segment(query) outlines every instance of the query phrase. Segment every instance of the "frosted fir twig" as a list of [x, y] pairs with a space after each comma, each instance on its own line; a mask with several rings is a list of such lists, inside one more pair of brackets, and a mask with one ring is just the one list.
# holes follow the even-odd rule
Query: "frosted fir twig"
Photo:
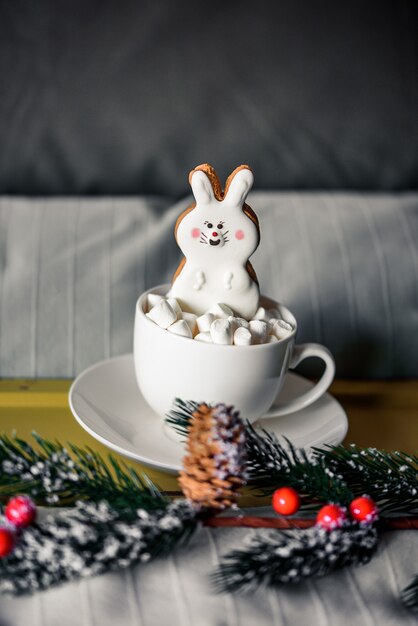
[[300, 531], [272, 532], [265, 536], [258, 536], [252, 539], [247, 548], [232, 551], [224, 557], [219, 568], [212, 577], [217, 592], [253, 591], [261, 585], [274, 587], [289, 583], [296, 583], [308, 578], [325, 576], [335, 570], [353, 564], [365, 564], [370, 560], [378, 545], [378, 531], [373, 525], [348, 524], [344, 527], [330, 532], [315, 526], [307, 530]]
[[418, 456], [398, 451], [389, 452], [373, 448], [360, 448], [352, 444], [347, 447], [341, 446], [331, 446], [326, 449], [314, 449], [315, 458], [322, 458], [329, 469], [337, 474], [341, 474], [354, 493], [359, 494], [366, 493], [375, 500], [382, 515], [391, 516], [418, 516]]
[[342, 473], [329, 468], [320, 456], [295, 447], [290, 441], [285, 438], [285, 444], [281, 443], [275, 435], [264, 430], [257, 432], [252, 425], [247, 424], [246, 430], [247, 462], [248, 471], [255, 487], [265, 495], [269, 495], [277, 488], [283, 486], [292, 486], [304, 496], [306, 506], [306, 500], [317, 502], [331, 501], [345, 504], [353, 500], [353, 494]]
[[175, 398], [171, 409], [165, 418], [165, 422], [173, 428], [177, 433], [185, 438], [188, 436], [188, 432], [191, 420], [193, 419], [193, 413], [198, 411], [200, 403], [192, 401], [185, 401], [179, 398]]
[[418, 572], [414, 577], [412, 581], [408, 585], [408, 586], [403, 589], [401, 597], [403, 602], [406, 607], [413, 611], [418, 612]]
[[28, 494], [36, 500], [45, 502], [52, 505], [66, 505], [74, 503], [76, 499], [88, 499], [94, 502], [104, 499], [120, 511], [124, 510], [129, 517], [130, 511], [141, 507], [151, 510], [164, 508], [169, 503], [148, 478], [109, 455], [107, 463], [99, 454], [88, 448], [83, 449], [70, 444], [69, 450], [59, 443], [46, 440], [34, 433], [36, 447], [18, 438], [0, 437], [0, 496], [12, 495], [18, 492]]
[[248, 425], [246, 433], [248, 462], [248, 470], [255, 484], [266, 495], [283, 485], [292, 485], [312, 501], [333, 501], [347, 506], [354, 496], [366, 494], [374, 499], [382, 516], [400, 517], [405, 516], [418, 517], [418, 456], [398, 451], [388, 452], [374, 448], [360, 448], [352, 444], [347, 447], [341, 445], [322, 448], [313, 448], [309, 453], [297, 449], [287, 440], [287, 447], [283, 446], [274, 435], [263, 431], [261, 434]]
[[168, 555], [176, 545], [187, 540], [197, 526], [196, 514], [186, 500], [176, 500], [163, 509], [150, 512], [143, 509], [135, 510], [135, 518], [128, 522], [105, 502], [94, 503], [78, 502], [75, 508], [50, 517], [44, 522], [25, 529], [11, 555], [0, 560], [0, 593], [16, 595], [29, 594], [69, 581], [101, 574], [125, 568], [135, 563], [144, 563], [160, 555]]
[[[280, 486], [293, 486], [303, 495], [302, 508], [313, 508], [316, 502], [333, 501], [347, 506], [355, 495], [367, 494], [377, 502], [381, 514], [388, 516], [407, 516], [416, 517], [418, 513], [418, 456], [397, 451], [388, 452], [374, 448], [360, 448], [354, 445], [346, 447], [341, 445], [322, 448], [313, 448], [308, 452], [294, 447], [291, 442], [285, 439], [283, 443], [272, 433], [257, 430], [247, 422], [246, 427], [247, 468], [253, 488], [265, 495], [269, 495]], [[166, 420], [178, 432], [186, 436], [197, 405], [193, 402], [188, 402], [177, 399]]]
[[[291, 486], [297, 489], [305, 498], [302, 505], [306, 507], [306, 498], [317, 500], [332, 500], [338, 502], [349, 502], [354, 496], [345, 483], [342, 477], [328, 468], [319, 458], [314, 457], [303, 450], [295, 448], [287, 439], [284, 446], [274, 435], [264, 430], [260, 432], [256, 431], [252, 425], [247, 422], [245, 432], [247, 459], [247, 470], [253, 487], [265, 494], [269, 494], [280, 486]], [[166, 418], [166, 422], [174, 428], [179, 434], [186, 436], [190, 425], [198, 408], [196, 403], [176, 399], [172, 409]]]

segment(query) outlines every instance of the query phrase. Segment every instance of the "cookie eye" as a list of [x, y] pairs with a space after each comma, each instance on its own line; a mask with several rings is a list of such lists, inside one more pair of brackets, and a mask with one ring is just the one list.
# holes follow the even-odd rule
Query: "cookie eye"
[[207, 223], [207, 227], [210, 229], [213, 228], [213, 224], [211, 223]]
[[223, 228], [223, 224], [221, 223], [220, 222], [217, 226], [217, 227], [219, 230]]

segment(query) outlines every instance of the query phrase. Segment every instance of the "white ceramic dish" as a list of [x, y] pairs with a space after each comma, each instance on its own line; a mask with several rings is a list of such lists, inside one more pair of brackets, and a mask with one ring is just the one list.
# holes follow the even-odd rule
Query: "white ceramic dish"
[[[71, 386], [69, 393], [69, 402], [71, 410], [79, 424], [96, 439], [118, 453], [151, 467], [174, 473], [180, 469], [183, 452], [183, 445], [178, 437], [146, 403], [137, 385], [132, 353], [102, 361], [92, 366], [79, 375]], [[340, 443], [345, 436], [348, 426], [347, 416], [341, 405], [330, 394], [324, 394], [320, 399], [306, 408], [292, 414], [266, 420], [259, 420], [255, 427], [261, 427], [280, 436], [285, 436], [298, 447], [309, 447]], [[280, 403], [295, 398], [313, 386], [311, 382], [296, 374], [289, 372], [286, 376], [283, 388], [280, 394]]]

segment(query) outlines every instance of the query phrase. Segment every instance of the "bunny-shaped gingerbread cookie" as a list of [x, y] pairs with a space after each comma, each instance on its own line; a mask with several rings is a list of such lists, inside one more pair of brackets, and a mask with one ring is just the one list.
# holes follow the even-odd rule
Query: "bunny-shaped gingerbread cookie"
[[244, 203], [253, 183], [253, 174], [248, 166], [242, 165], [235, 169], [228, 178], [224, 190], [214, 169], [209, 164], [202, 164], [190, 172], [189, 179], [196, 202], [182, 213], [176, 222], [175, 231], [176, 240], [185, 257], [181, 262], [174, 275], [171, 288], [168, 295], [177, 299], [183, 309], [202, 315], [217, 303], [227, 304], [238, 315], [249, 320], [256, 313], [259, 301], [259, 289], [256, 275], [248, 259], [257, 248], [260, 237], [258, 219], [250, 207]]

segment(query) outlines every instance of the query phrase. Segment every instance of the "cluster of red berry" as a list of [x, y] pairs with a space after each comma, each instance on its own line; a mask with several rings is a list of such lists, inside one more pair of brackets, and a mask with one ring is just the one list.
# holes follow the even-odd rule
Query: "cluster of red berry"
[[[276, 490], [273, 495], [272, 501], [272, 505], [275, 511], [280, 515], [294, 515], [299, 509], [301, 501], [300, 497], [296, 490], [290, 487], [283, 487]], [[317, 525], [327, 530], [331, 530], [341, 527], [347, 518], [347, 512], [346, 508], [334, 503], [330, 503], [322, 507], [318, 512], [316, 518]], [[366, 495], [353, 499], [349, 506], [349, 514], [352, 519], [358, 522], [372, 522], [376, 520], [378, 515], [378, 510], [376, 505], [372, 499]]]
[[16, 540], [19, 530], [31, 525], [36, 520], [36, 507], [32, 500], [27, 496], [23, 495], [19, 495], [10, 499], [5, 508], [4, 512], [7, 522], [5, 525], [0, 526], [0, 558], [5, 557], [11, 553], [16, 544]]

